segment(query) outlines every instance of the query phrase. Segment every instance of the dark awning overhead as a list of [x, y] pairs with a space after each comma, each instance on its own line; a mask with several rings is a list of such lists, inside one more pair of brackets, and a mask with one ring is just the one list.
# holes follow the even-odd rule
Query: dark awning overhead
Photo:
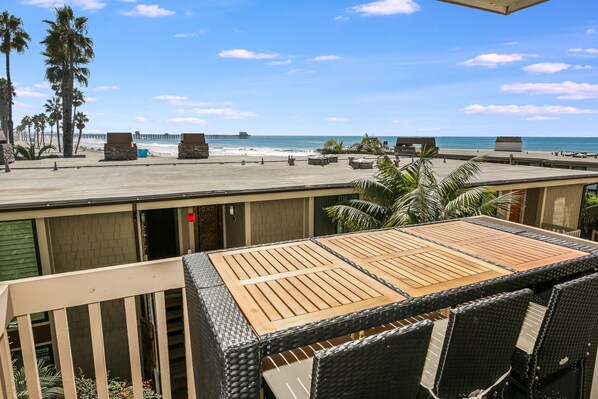
[[465, 6], [502, 14], [507, 15], [525, 8], [533, 6], [549, 0], [438, 0], [445, 2]]

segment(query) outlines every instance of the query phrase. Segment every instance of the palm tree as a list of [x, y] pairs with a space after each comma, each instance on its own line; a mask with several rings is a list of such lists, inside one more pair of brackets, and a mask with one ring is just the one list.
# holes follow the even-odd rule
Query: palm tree
[[[60, 372], [56, 372], [55, 367], [45, 364], [44, 360], [38, 360], [38, 373], [42, 399], [52, 399], [59, 398], [64, 396], [64, 391], [62, 385], [62, 377]], [[17, 399], [29, 399], [29, 393], [27, 387], [25, 371], [24, 367], [17, 369], [13, 369]]]
[[53, 128], [56, 123], [56, 122], [52, 117], [48, 116], [48, 123], [49, 125], [51, 130], [50, 135], [50, 143], [48, 144], [52, 145], [53, 139]]
[[27, 140], [30, 144], [32, 142], [31, 133], [31, 128], [33, 123], [31, 117], [26, 115], [22, 118], [21, 123], [27, 130]]
[[73, 93], [73, 124], [75, 124], [77, 109], [78, 108], [83, 105], [86, 101], [83, 93], [80, 89], [76, 88], [74, 88]]
[[31, 119], [34, 129], [34, 145], [38, 147], [40, 146], [39, 131], [40, 133], [40, 121], [39, 114], [35, 114]]
[[82, 112], [77, 112], [75, 115], [75, 125], [79, 132], [78, 138], [75, 150], [75, 154], [77, 153], [81, 139], [82, 135], [82, 131], [85, 127], [86, 125], [89, 121], [88, 117]]
[[46, 57], [46, 79], [56, 85], [60, 85], [63, 109], [63, 123], [64, 157], [73, 157], [73, 115], [74, 87], [75, 81], [82, 85], [88, 86], [89, 69], [85, 67], [95, 56], [92, 48], [93, 42], [87, 35], [87, 17], [75, 17], [71, 7], [66, 5], [55, 9], [56, 17], [54, 21], [44, 20], [49, 26], [46, 37], [41, 43], [45, 45], [45, 50], [42, 54]]
[[24, 135], [26, 128], [22, 123], [20, 124], [19, 124], [15, 130], [16, 136], [16, 140], [22, 140], [24, 139]]
[[45, 146], [45, 128], [48, 120], [47, 116], [43, 113], [39, 113], [41, 114], [38, 114], [39, 121], [41, 134], [41, 145], [44, 146]]
[[334, 154], [341, 154], [343, 151], [343, 141], [339, 141], [334, 139], [330, 139], [324, 143], [324, 147], [323, 149], [325, 153]]
[[360, 153], [369, 153], [377, 155], [382, 155], [385, 153], [382, 149], [381, 144], [379, 140], [374, 138], [370, 138], [366, 132], [363, 137], [360, 143], [356, 143], [351, 146], [350, 149], [351, 152]]
[[9, 89], [8, 82], [5, 78], [0, 78], [0, 128], [3, 132], [5, 137], [9, 137], [8, 130], [9, 112], [9, 108], [12, 103], [13, 99], [16, 95], [14, 88], [13, 86], [11, 91]]
[[[10, 71], [10, 54], [12, 50], [16, 51], [18, 53], [23, 53], [28, 47], [28, 42], [30, 41], [30, 37], [28, 33], [24, 31], [22, 20], [12, 15], [7, 11], [4, 11], [0, 16], [0, 52], [5, 54], [6, 64], [6, 79], [8, 83], [8, 87], [13, 87]], [[14, 138], [12, 114], [12, 101], [8, 101], [8, 139], [11, 144], [14, 144]]]
[[59, 152], [62, 152], [61, 146], [60, 135], [60, 120], [62, 117], [62, 109], [61, 102], [59, 97], [53, 97], [47, 100], [44, 106], [45, 110], [48, 115], [50, 120], [55, 122], [57, 131], [57, 136], [58, 148]]
[[429, 150], [422, 153], [418, 159], [398, 169], [387, 155], [381, 157], [378, 164], [379, 172], [372, 178], [354, 181], [354, 190], [360, 194], [360, 198], [325, 209], [329, 216], [340, 222], [350, 231], [355, 231], [430, 222], [477, 215], [496, 215], [499, 210], [506, 211], [510, 205], [520, 201], [520, 194], [516, 192], [498, 196], [495, 190], [488, 187], [472, 187], [471, 182], [481, 171], [482, 158], [475, 158], [460, 165], [441, 180], [433, 169], [434, 150]]

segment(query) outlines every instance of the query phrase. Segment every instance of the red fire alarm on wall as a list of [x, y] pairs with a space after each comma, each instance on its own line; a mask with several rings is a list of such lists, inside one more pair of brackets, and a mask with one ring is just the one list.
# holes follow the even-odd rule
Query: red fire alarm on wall
[[189, 223], [193, 223], [196, 222], [196, 216], [194, 212], [192, 212], [187, 214], [187, 219]]

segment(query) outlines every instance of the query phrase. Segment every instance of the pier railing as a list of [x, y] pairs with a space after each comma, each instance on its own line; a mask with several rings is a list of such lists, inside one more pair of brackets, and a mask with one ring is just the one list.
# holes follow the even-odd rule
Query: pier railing
[[[16, 319], [29, 399], [42, 399], [31, 314], [49, 312], [54, 325], [55, 335], [54, 343], [58, 354], [57, 368], [61, 371], [65, 399], [77, 399], [74, 364], [71, 348], [70, 328], [67, 309], [86, 305], [89, 318], [94, 369], [99, 399], [108, 399], [108, 374], [100, 303], [117, 300], [124, 302], [132, 387], [135, 398], [143, 398], [142, 365], [138, 323], [139, 319], [137, 306], [138, 298], [144, 295], [152, 295], [155, 306], [155, 329], [159, 370], [159, 382], [162, 397], [166, 399], [172, 398], [170, 378], [165, 291], [183, 288], [183, 316], [187, 387], [194, 387], [189, 342], [187, 310], [184, 289], [184, 276], [180, 257], [167, 260], [148, 262], [11, 281], [0, 286], [0, 398], [17, 399], [17, 391], [13, 374], [13, 363], [8, 333], [9, 323]], [[195, 391], [189, 388], [187, 398], [195, 399]]]

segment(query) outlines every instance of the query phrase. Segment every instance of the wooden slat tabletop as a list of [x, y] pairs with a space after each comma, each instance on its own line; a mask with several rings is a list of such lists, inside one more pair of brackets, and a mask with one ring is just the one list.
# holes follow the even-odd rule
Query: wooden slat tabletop
[[255, 331], [259, 335], [332, 317], [403, 300], [403, 296], [371, 278], [312, 242], [308, 241], [297, 242], [222, 252], [209, 255], [211, 261]]
[[394, 230], [369, 232], [317, 239], [320, 242], [346, 258], [368, 270], [412, 296], [417, 297], [450, 289], [510, 274], [508, 270], [446, 248], [416, 237]]
[[400, 230], [429, 239], [480, 257], [487, 260], [506, 266], [518, 271], [524, 271], [589, 255], [584, 252], [533, 239], [462, 221], [455, 221], [446, 223], [409, 227]]

